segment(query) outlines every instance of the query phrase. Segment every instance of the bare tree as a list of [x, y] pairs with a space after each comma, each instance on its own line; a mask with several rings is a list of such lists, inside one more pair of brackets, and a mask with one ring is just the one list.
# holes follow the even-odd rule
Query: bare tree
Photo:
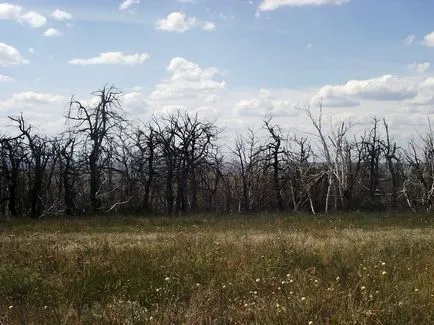
[[4, 191], [3, 198], [7, 203], [7, 209], [10, 214], [15, 217], [19, 216], [22, 212], [20, 203], [19, 205], [20, 197], [18, 192], [19, 188], [20, 176], [23, 162], [26, 157], [22, 136], [15, 137], [2, 137], [0, 141], [1, 169], [1, 174], [5, 181], [6, 190]]
[[368, 136], [363, 138], [362, 143], [365, 148], [368, 167], [369, 184], [368, 186], [369, 194], [372, 204], [377, 205], [377, 201], [381, 199], [380, 180], [380, 161], [382, 149], [381, 148], [381, 143], [378, 128], [379, 121], [375, 116], [372, 120], [372, 128], [370, 131]]
[[320, 182], [324, 177], [326, 173], [323, 170], [315, 168], [314, 154], [310, 145], [307, 137], [300, 137], [294, 136], [290, 141], [291, 150], [287, 150], [286, 153], [285, 163], [289, 168], [285, 177], [289, 183], [293, 210], [295, 212], [299, 212], [304, 204], [308, 201], [310, 210], [314, 215], [316, 212], [315, 204], [314, 202], [312, 192], [312, 188]]
[[69, 137], [60, 144], [59, 152], [60, 156], [60, 163], [62, 176], [64, 195], [64, 202], [66, 207], [65, 211], [67, 215], [72, 215], [76, 212], [75, 201], [75, 193], [77, 177], [78, 169], [77, 171], [75, 159], [76, 139], [73, 137]]
[[[22, 135], [26, 140], [29, 150], [29, 154], [26, 158], [28, 166], [28, 173], [30, 180], [30, 191], [29, 195], [30, 203], [30, 218], [38, 218], [42, 215], [44, 203], [42, 198], [42, 194], [44, 185], [44, 179], [48, 182], [48, 188], [51, 181], [51, 175], [45, 179], [48, 164], [51, 158], [55, 157], [50, 146], [50, 141], [46, 138], [41, 137], [32, 133], [32, 129], [31, 125], [27, 124], [24, 119], [22, 114], [16, 117], [10, 116], [9, 118], [16, 123], [18, 128]], [[54, 166], [55, 162], [51, 164]]]
[[328, 183], [325, 201], [325, 206], [324, 211], [327, 213], [329, 210], [329, 204], [331, 195], [334, 194], [335, 196], [335, 209], [337, 204], [337, 188], [336, 184], [335, 163], [330, 151], [330, 146], [324, 133], [323, 126], [323, 118], [322, 103], [320, 103], [319, 111], [319, 115], [316, 117], [308, 106], [305, 111], [309, 119], [312, 123], [314, 127], [317, 132], [317, 136], [320, 142], [322, 155], [325, 160], [325, 162], [327, 169], [327, 179]]
[[273, 187], [278, 209], [280, 211], [284, 211], [284, 205], [281, 185], [281, 181], [282, 165], [281, 167], [282, 156], [286, 153], [283, 147], [283, 143], [284, 139], [280, 127], [276, 125], [271, 125], [272, 116], [264, 120], [264, 125], [269, 134], [271, 138], [267, 146], [268, 152], [268, 158], [269, 164], [272, 168]]
[[109, 143], [113, 135], [120, 126], [126, 122], [125, 115], [120, 103], [121, 91], [112, 86], [106, 86], [92, 94], [98, 98], [97, 105], [85, 105], [74, 98], [71, 99], [69, 110], [66, 118], [73, 122], [73, 129], [76, 134], [83, 136], [86, 143], [90, 146], [89, 151], [84, 152], [90, 176], [90, 200], [92, 213], [96, 214], [101, 206], [101, 197], [97, 196], [100, 194], [102, 182], [101, 178], [103, 169], [107, 165], [107, 161], [104, 156], [109, 148]]
[[380, 141], [382, 151], [385, 158], [386, 162], [391, 178], [392, 183], [391, 194], [391, 209], [396, 210], [398, 206], [398, 189], [401, 177], [400, 178], [401, 171], [400, 164], [399, 149], [395, 141], [393, 144], [389, 133], [389, 127], [385, 119], [383, 119], [383, 123], [385, 130], [385, 139]]
[[246, 138], [238, 134], [236, 138], [235, 146], [233, 153], [237, 159], [233, 162], [241, 179], [241, 184], [242, 192], [241, 196], [242, 198], [239, 204], [238, 210], [241, 211], [248, 212], [252, 210], [253, 206], [253, 197], [252, 188], [255, 174], [258, 173], [258, 168], [259, 164], [262, 160], [262, 154], [264, 150], [263, 146], [258, 143], [253, 130], [249, 129], [248, 132], [248, 137]]
[[405, 153], [405, 157], [409, 165], [409, 169], [406, 174], [406, 178], [404, 182], [402, 191], [410, 208], [415, 211], [418, 206], [422, 207], [427, 211], [431, 211], [433, 206], [434, 186], [434, 133], [430, 121], [428, 121], [429, 125], [428, 129], [425, 133], [420, 135], [421, 145], [419, 145], [415, 140], [411, 140], [409, 144], [409, 149]]

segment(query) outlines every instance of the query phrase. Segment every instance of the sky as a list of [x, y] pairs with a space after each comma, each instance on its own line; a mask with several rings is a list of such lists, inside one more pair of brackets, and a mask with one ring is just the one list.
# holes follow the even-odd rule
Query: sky
[[273, 115], [274, 122], [291, 131], [304, 131], [312, 127], [304, 111], [308, 107], [318, 115], [320, 102], [330, 127], [338, 121], [352, 121], [361, 125], [367, 124], [374, 116], [387, 119], [393, 132], [399, 137], [415, 137], [434, 117], [434, 75], [433, 71], [434, 39], [434, 7], [431, 0], [136, 0], [10, 0], [4, 3], [0, 1], [0, 124], [6, 133], [10, 124], [7, 116], [21, 114], [42, 133], [53, 134], [64, 128], [64, 114], [71, 96], [92, 106], [92, 93], [107, 84], [116, 86], [123, 91], [122, 102], [131, 119], [147, 122], [152, 115], [184, 110], [216, 122], [226, 133], [259, 127], [265, 116]]

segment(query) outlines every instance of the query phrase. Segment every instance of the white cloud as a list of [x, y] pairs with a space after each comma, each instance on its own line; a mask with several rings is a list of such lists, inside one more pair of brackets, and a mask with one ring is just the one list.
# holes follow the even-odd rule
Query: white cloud
[[387, 101], [396, 101], [413, 98], [417, 95], [417, 84], [412, 78], [402, 78], [390, 75], [385, 75], [380, 77], [364, 80], [352, 80], [342, 85], [326, 85], [320, 89], [314, 98], [314, 101], [322, 101], [325, 106], [355, 106], [359, 104], [360, 100]]
[[202, 29], [205, 31], [211, 31], [215, 30], [216, 26], [215, 27], [215, 23], [211, 22], [204, 22], [203, 25]]
[[430, 93], [420, 93], [413, 99], [409, 102], [410, 106], [411, 107], [407, 107], [407, 108], [410, 112], [414, 110], [415, 107], [418, 108], [422, 106], [426, 106], [428, 105], [432, 106], [434, 103], [434, 95], [433, 95]]
[[8, 3], [0, 3], [0, 20], [12, 20], [29, 25], [31, 27], [36, 28], [41, 27], [45, 25], [47, 21], [45, 17], [35, 11], [30, 11], [23, 13], [23, 9], [21, 6]]
[[119, 10], [125, 10], [130, 9], [135, 5], [139, 4], [140, 2], [140, 0], [123, 0], [119, 6]]
[[234, 113], [239, 116], [264, 116], [270, 114], [274, 116], [293, 116], [298, 114], [296, 107], [296, 103], [291, 102], [287, 100], [278, 99], [272, 95], [270, 91], [265, 89], [261, 89], [259, 93], [255, 98], [247, 100], [242, 100], [236, 103], [234, 107]]
[[216, 94], [211, 94], [205, 97], [205, 101], [208, 103], [214, 103], [220, 100], [220, 96]]
[[191, 29], [196, 28], [200, 28], [205, 31], [211, 31], [215, 30], [215, 25], [213, 22], [203, 21], [198, 20], [196, 17], [186, 17], [185, 13], [178, 11], [176, 11], [169, 14], [166, 18], [162, 18], [158, 20], [155, 24], [156, 29], [170, 32], [174, 32], [183, 33]]
[[149, 108], [149, 102], [143, 94], [139, 91], [133, 91], [135, 90], [132, 91], [124, 94], [122, 104], [126, 111], [130, 113], [137, 114], [144, 114], [148, 112]]
[[429, 89], [433, 91], [434, 91], [434, 77], [430, 77], [426, 79], [421, 83], [421, 87], [425, 89]]
[[163, 116], [169, 114], [176, 114], [178, 111], [183, 112], [188, 112], [188, 110], [184, 105], [176, 104], [162, 104], [160, 105], [153, 105], [155, 106], [154, 109], [153, 114], [159, 116]]
[[30, 48], [28, 49], [29, 53], [35, 53], [35, 52], [34, 48]]
[[283, 6], [293, 6], [320, 5], [342, 5], [347, 3], [352, 0], [263, 0], [258, 9], [260, 11], [268, 11], [275, 10]]
[[411, 34], [412, 35], [409, 35], [405, 38], [404, 43], [407, 46], [412, 45], [415, 40], [416, 36], [415, 38], [415, 35]]
[[33, 28], [38, 28], [43, 26], [46, 24], [47, 20], [46, 18], [37, 12], [33, 11], [30, 11], [20, 16], [20, 21], [25, 23], [32, 27]]
[[432, 32], [430, 33], [426, 35], [425, 35], [423, 43], [427, 46], [430, 47], [434, 47], [434, 32]]
[[6, 67], [7, 66], [22, 64], [26, 64], [30, 62], [29, 61], [24, 59], [21, 55], [17, 49], [9, 45], [0, 42], [0, 66]]
[[408, 69], [416, 71], [418, 73], [423, 73], [429, 70], [429, 69], [431, 65], [429, 62], [426, 62], [422, 63], [413, 63], [408, 65], [407, 67]]
[[[0, 98], [0, 111], [2, 116], [17, 115], [21, 112], [23, 113], [24, 117], [35, 129], [38, 133], [50, 135], [55, 135], [62, 131], [64, 126], [64, 119], [63, 114], [67, 106], [68, 101], [70, 97], [65, 97], [58, 94], [45, 93], [34, 91], [28, 91], [26, 92], [16, 93], [7, 98], [2, 100]], [[3, 127], [10, 127], [11, 125], [10, 121], [6, 119], [0, 120], [0, 125]]]
[[418, 93], [416, 97], [411, 99], [409, 102], [410, 105], [415, 106], [420, 106], [433, 105], [434, 103], [434, 79], [433, 77], [429, 77], [419, 83], [418, 89]]
[[316, 105], [320, 103], [324, 106], [326, 107], [341, 108], [349, 108], [353, 107], [360, 106], [360, 100], [358, 99], [354, 99], [350, 97], [323, 97], [318, 94], [311, 99], [311, 103], [312, 105]]
[[0, 82], [10, 82], [14, 80], [14, 79], [8, 76], [0, 74]]
[[30, 91], [29, 92], [25, 92], [14, 94], [9, 98], [2, 101], [0, 101], [0, 111], [4, 111], [13, 110], [16, 112], [21, 110], [32, 109], [36, 105], [47, 104], [60, 103], [66, 100], [63, 96], [46, 93], [42, 93]]
[[82, 59], [76, 58], [69, 61], [70, 64], [81, 65], [87, 65], [110, 64], [115, 64], [132, 65], [141, 64], [150, 58], [150, 55], [147, 53], [137, 53], [128, 55], [118, 51], [119, 52], [104, 52], [99, 54], [99, 56], [86, 59]]
[[213, 78], [220, 73], [218, 69], [214, 68], [209, 68], [203, 69], [197, 64], [180, 57], [176, 57], [171, 60], [166, 70], [171, 73], [170, 78], [162, 81], [151, 94], [151, 99], [157, 100], [164, 99], [171, 99], [191, 97], [208, 99], [209, 96], [217, 93], [226, 87], [226, 83], [223, 81], [218, 81]]
[[72, 14], [69, 13], [65, 11], [58, 9], [56, 9], [56, 10], [52, 12], [51, 17], [56, 20], [59, 21], [67, 21], [72, 19]]
[[64, 35], [61, 32], [54, 28], [48, 28], [44, 33], [43, 35], [47, 37], [56, 37]]
[[7, 3], [0, 3], [0, 19], [5, 20], [19, 20], [22, 11], [22, 7], [20, 6]]

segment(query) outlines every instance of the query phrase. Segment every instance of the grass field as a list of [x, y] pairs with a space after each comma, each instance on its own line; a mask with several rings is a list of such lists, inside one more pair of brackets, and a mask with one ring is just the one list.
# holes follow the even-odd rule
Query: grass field
[[99, 219], [79, 220], [0, 221], [0, 324], [286, 324], [434, 324], [434, 218], [430, 216], [403, 216], [354, 214], [337, 216], [264, 216], [215, 218], [203, 216], [178, 219], [142, 219], [124, 218], [116, 220]]

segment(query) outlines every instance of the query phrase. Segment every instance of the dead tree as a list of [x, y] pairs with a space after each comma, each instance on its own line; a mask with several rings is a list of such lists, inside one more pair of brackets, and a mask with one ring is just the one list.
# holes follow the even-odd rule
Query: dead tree
[[406, 174], [406, 178], [404, 182], [402, 192], [406, 199], [408, 205], [414, 212], [418, 207], [422, 207], [426, 211], [432, 211], [434, 192], [434, 133], [430, 121], [428, 131], [420, 135], [421, 145], [419, 145], [413, 140], [410, 141], [409, 148], [405, 153], [405, 157], [409, 165], [409, 169]]
[[[324, 133], [322, 121], [323, 115], [322, 109], [322, 105], [320, 102], [320, 108], [319, 115], [316, 117], [308, 106], [305, 111], [309, 119], [312, 123], [317, 133], [316, 135], [320, 141], [321, 151], [322, 155], [325, 160], [327, 171], [327, 181], [328, 183], [326, 195], [324, 212], [327, 213], [329, 210], [330, 198], [333, 193], [336, 200], [337, 190], [335, 174], [334, 166], [334, 162], [330, 151], [330, 147], [327, 141], [327, 137]], [[335, 208], [336, 206], [336, 201], [335, 202]]]
[[10, 215], [16, 217], [22, 214], [22, 204], [20, 204], [19, 186], [23, 162], [27, 154], [23, 146], [22, 136], [18, 136], [16, 137], [4, 137], [0, 140], [1, 170], [2, 177], [4, 178], [5, 183], [4, 200], [7, 201], [7, 209]]
[[75, 158], [76, 140], [74, 137], [70, 137], [63, 142], [60, 146], [59, 155], [60, 153], [60, 162], [64, 195], [65, 211], [66, 215], [73, 215], [76, 211], [75, 203], [77, 174], [78, 170], [77, 169]]
[[390, 174], [392, 183], [391, 194], [391, 206], [392, 210], [396, 210], [398, 206], [398, 190], [400, 179], [400, 158], [398, 154], [399, 148], [395, 142], [392, 143], [389, 132], [389, 127], [385, 119], [383, 119], [383, 123], [385, 130], [385, 139], [380, 141], [382, 152], [386, 161], [387, 167]]
[[281, 183], [281, 179], [282, 167], [281, 165], [282, 157], [285, 153], [282, 142], [284, 141], [281, 130], [278, 125], [271, 125], [271, 116], [264, 121], [264, 125], [269, 134], [271, 138], [267, 146], [268, 152], [268, 159], [267, 157], [268, 164], [272, 169], [272, 174], [273, 188], [277, 205], [279, 211], [284, 211], [284, 202], [282, 192]]
[[362, 139], [362, 142], [365, 148], [368, 167], [368, 175], [369, 179], [368, 184], [368, 189], [371, 202], [376, 206], [378, 201], [381, 199], [380, 180], [380, 169], [381, 147], [381, 143], [378, 128], [378, 120], [375, 116], [372, 120], [372, 128], [368, 136]]
[[[180, 180], [182, 185], [177, 187], [184, 192], [178, 191], [179, 202], [185, 202], [185, 195], [189, 193], [186, 188], [190, 183], [191, 190], [190, 201], [190, 207], [193, 211], [198, 209], [198, 202], [199, 182], [198, 173], [201, 166], [207, 165], [215, 147], [215, 141], [219, 131], [213, 123], [198, 120], [198, 115], [190, 115], [186, 113], [178, 116], [175, 133], [179, 141], [179, 151], [181, 159], [182, 171]], [[182, 212], [186, 211], [186, 206], [183, 205], [180, 210]]]
[[[25, 121], [22, 114], [16, 117], [10, 116], [8, 118], [17, 123], [17, 127], [22, 135], [26, 140], [29, 151], [29, 155], [27, 157], [28, 170], [27, 170], [30, 180], [29, 185], [30, 189], [29, 192], [30, 209], [29, 213], [31, 218], [38, 218], [42, 215], [44, 202], [43, 203], [42, 195], [45, 175], [48, 163], [53, 155], [49, 146], [50, 146], [48, 139], [33, 134], [31, 125], [28, 125]], [[46, 181], [51, 182], [51, 174]]]
[[253, 196], [252, 189], [255, 175], [258, 171], [259, 164], [263, 159], [262, 155], [264, 151], [264, 147], [258, 143], [253, 130], [249, 129], [248, 132], [248, 137], [246, 138], [238, 134], [236, 138], [235, 147], [232, 151], [236, 158], [234, 164], [241, 179], [241, 199], [238, 207], [238, 211], [249, 212], [253, 210]]
[[317, 213], [312, 195], [312, 188], [320, 182], [324, 176], [325, 173], [321, 170], [315, 170], [314, 154], [307, 137], [300, 137], [294, 136], [290, 141], [290, 149], [286, 150], [285, 157], [285, 164], [289, 167], [286, 172], [285, 178], [289, 185], [293, 211], [297, 212], [301, 211], [302, 206], [307, 202], [309, 203], [309, 208], [312, 213], [313, 214]]
[[175, 119], [174, 117], [160, 120], [157, 116], [153, 116], [152, 123], [152, 127], [155, 132], [155, 138], [161, 154], [161, 156], [164, 162], [160, 173], [165, 179], [165, 187], [164, 191], [165, 203], [165, 210], [167, 215], [172, 215], [174, 211], [175, 196], [174, 195], [174, 181], [178, 158], [177, 154], [175, 138], [175, 132], [173, 126]]
[[178, 111], [177, 113], [159, 117], [154, 116], [152, 125], [151, 125], [155, 139], [165, 163], [164, 173], [166, 177], [165, 193], [167, 208], [167, 213], [171, 214], [174, 212], [177, 214], [185, 213], [188, 209], [194, 210], [198, 209], [199, 176], [199, 169], [201, 165], [205, 164], [213, 151], [218, 130], [213, 123], [200, 121], [197, 115], [192, 116], [187, 113], [182, 113]]
[[102, 172], [107, 163], [107, 161], [104, 156], [108, 151], [110, 139], [119, 127], [126, 122], [125, 115], [120, 103], [120, 97], [122, 92], [112, 86], [105, 86], [101, 90], [91, 93], [99, 99], [96, 105], [86, 105], [74, 98], [71, 99], [68, 113], [66, 117], [69, 121], [73, 123], [71, 132], [83, 137], [86, 144], [91, 147], [85, 151], [85, 157], [90, 177], [90, 190], [89, 194], [90, 198], [91, 210], [93, 214], [98, 213], [102, 202], [99, 196], [102, 184]]
[[335, 208], [337, 208], [339, 199], [341, 208], [345, 209], [349, 203], [347, 198], [351, 196], [352, 180], [352, 167], [351, 146], [346, 137], [347, 134], [351, 128], [351, 123], [340, 122], [333, 128], [331, 137], [329, 136], [333, 151], [334, 162], [332, 166], [334, 176], [336, 183], [337, 190], [335, 190]]
[[145, 210], [153, 209], [152, 208], [150, 200], [152, 186], [156, 177], [158, 176], [157, 171], [158, 149], [157, 132], [151, 124], [138, 127], [133, 131], [133, 145], [135, 152], [133, 155], [133, 164], [132, 168], [134, 169], [138, 179], [143, 187], [143, 196], [141, 200], [141, 208]]

